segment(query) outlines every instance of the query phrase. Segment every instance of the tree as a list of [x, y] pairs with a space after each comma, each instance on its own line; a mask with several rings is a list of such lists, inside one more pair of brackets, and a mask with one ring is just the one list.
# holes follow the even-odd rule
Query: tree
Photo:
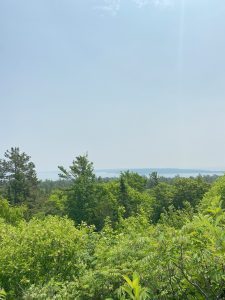
[[156, 199], [155, 200], [153, 207], [153, 212], [152, 219], [153, 223], [157, 223], [160, 217], [161, 213], [162, 213], [170, 207], [173, 203], [174, 197], [175, 197], [176, 189], [174, 186], [163, 182], [160, 182], [160, 183], [150, 190], [149, 189], [149, 194]]
[[129, 200], [128, 191], [128, 184], [127, 184], [125, 179], [123, 175], [122, 173], [119, 179], [119, 204], [123, 206], [125, 210], [124, 213], [124, 217], [129, 217], [127, 216], [131, 215], [131, 205]]
[[185, 202], [189, 202], [192, 206], [192, 207], [196, 207], [202, 199], [204, 195], [209, 189], [210, 185], [204, 181], [202, 177], [200, 176], [196, 178], [178, 178], [180, 177], [175, 178], [173, 184], [176, 189], [175, 196], [174, 194], [173, 204], [176, 209], [181, 209], [185, 206], [184, 205]]
[[24, 217], [26, 211], [26, 207], [22, 206], [16, 207], [12, 207], [6, 199], [4, 199], [0, 198], [0, 218], [2, 218], [5, 222], [10, 224], [15, 225], [25, 218]]
[[64, 216], [66, 211], [65, 207], [67, 199], [67, 197], [64, 191], [59, 189], [53, 191], [48, 198], [42, 205], [41, 209], [39, 213], [42, 214], [44, 213], [44, 215], [53, 215]]
[[219, 197], [221, 201], [222, 207], [224, 210], [225, 206], [225, 176], [221, 176], [223, 177], [219, 177], [216, 182], [212, 185], [211, 189], [205, 194], [200, 204], [201, 211], [202, 210], [206, 209], [211, 205], [212, 199], [214, 199], [217, 197]]
[[11, 204], [16, 205], [25, 203], [27, 204], [34, 200], [35, 194], [37, 190], [38, 181], [37, 178], [34, 163], [30, 161], [30, 156], [29, 156], [23, 152], [21, 153], [18, 147], [9, 149], [5, 153], [5, 159], [0, 160], [0, 184], [3, 196], [6, 197]]
[[59, 173], [60, 178], [70, 180], [74, 182], [81, 178], [88, 182], [92, 182], [95, 180], [95, 176], [94, 172], [93, 163], [88, 161], [88, 154], [86, 153], [85, 155], [81, 155], [75, 158], [77, 159], [73, 160], [72, 164], [69, 168], [69, 170], [67, 170], [62, 166], [60, 166], [58, 167], [61, 172], [60, 175]]
[[123, 217], [126, 218], [130, 217], [135, 215], [141, 211], [145, 211], [145, 213], [150, 214], [152, 213], [152, 207], [154, 202], [154, 198], [146, 192], [144, 191], [141, 192], [140, 189], [141, 185], [143, 188], [143, 183], [145, 183], [145, 178], [140, 176], [136, 176], [136, 173], [131, 173], [127, 172], [125, 173], [121, 173], [119, 180], [118, 203], [118, 205], [124, 208], [124, 213]]
[[67, 212], [69, 216], [79, 224], [83, 221], [90, 222], [94, 207], [94, 187], [96, 182], [96, 178], [94, 173], [93, 164], [92, 162], [89, 162], [87, 154], [76, 157], [72, 164], [67, 171], [63, 166], [59, 166], [60, 173], [59, 176], [64, 179], [71, 180], [72, 184], [71, 188], [67, 190]]
[[120, 176], [120, 178], [124, 180], [129, 186], [136, 190], [140, 192], [142, 192], [146, 189], [147, 179], [146, 177], [142, 176], [135, 172], [131, 172], [128, 170], [129, 171], [122, 172]]
[[158, 173], [156, 172], [152, 172], [149, 176], [148, 184], [148, 188], [152, 188], [158, 185], [159, 183]]

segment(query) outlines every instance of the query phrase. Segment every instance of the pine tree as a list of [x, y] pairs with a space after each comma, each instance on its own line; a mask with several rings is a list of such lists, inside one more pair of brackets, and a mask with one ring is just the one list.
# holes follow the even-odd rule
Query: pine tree
[[89, 222], [92, 218], [93, 209], [94, 201], [94, 194], [96, 179], [94, 172], [93, 163], [88, 161], [88, 155], [86, 154], [76, 157], [72, 164], [67, 171], [63, 166], [59, 166], [60, 173], [59, 176], [64, 179], [71, 180], [72, 184], [71, 189], [67, 191], [67, 212], [69, 216], [73, 219], [79, 224], [83, 221]]
[[37, 189], [38, 180], [36, 174], [35, 167], [34, 163], [30, 161], [30, 156], [23, 152], [21, 153], [18, 147], [12, 148], [4, 153], [5, 159], [0, 160], [0, 180], [1, 192], [7, 199], [12, 205], [27, 204], [29, 205], [34, 200]]

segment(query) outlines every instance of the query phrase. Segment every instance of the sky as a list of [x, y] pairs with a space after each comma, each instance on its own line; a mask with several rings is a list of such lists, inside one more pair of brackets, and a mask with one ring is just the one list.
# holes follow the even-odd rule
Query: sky
[[11, 147], [18, 147], [29, 155], [39, 171], [55, 171], [58, 165], [69, 166], [75, 157], [87, 152], [96, 169], [113, 168], [198, 168], [225, 169], [225, 1], [221, 0], [74, 0], [0, 0], [0, 113], [1, 117], [0, 136], [0, 158], [4, 157], [4, 152]]

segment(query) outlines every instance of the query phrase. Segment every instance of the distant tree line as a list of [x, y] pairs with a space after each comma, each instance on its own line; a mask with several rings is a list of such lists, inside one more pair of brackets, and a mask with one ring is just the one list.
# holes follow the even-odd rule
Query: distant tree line
[[98, 230], [102, 228], [106, 218], [110, 218], [111, 222], [116, 223], [121, 216], [126, 218], [137, 215], [142, 210], [148, 217], [150, 222], [156, 223], [160, 218], [161, 214], [172, 208], [177, 209], [183, 209], [189, 203], [191, 207], [195, 210], [203, 196], [210, 189], [210, 182], [209, 177], [185, 178], [178, 177], [170, 178], [159, 177], [157, 172], [153, 172], [147, 177], [128, 171], [122, 172], [119, 178], [115, 178], [105, 181], [104, 178], [97, 178], [94, 172], [94, 168], [93, 163], [89, 161], [87, 154], [76, 157], [67, 171], [63, 166], [59, 166], [59, 174], [60, 180], [54, 181], [49, 180], [43, 181], [38, 180], [34, 163], [30, 161], [31, 157], [18, 149], [20, 148], [12, 148], [5, 152], [5, 158], [0, 160], [0, 192], [3, 198], [7, 199], [11, 205], [22, 205], [27, 207], [27, 217], [50, 215], [68, 216], [78, 224], [85, 222], [91, 225], [95, 225]]

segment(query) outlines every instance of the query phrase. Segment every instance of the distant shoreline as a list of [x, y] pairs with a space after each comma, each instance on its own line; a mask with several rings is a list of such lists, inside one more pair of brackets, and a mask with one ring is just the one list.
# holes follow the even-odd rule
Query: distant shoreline
[[[215, 175], [220, 176], [224, 175], [225, 171], [212, 170], [198, 169], [189, 169], [167, 168], [132, 168], [130, 169], [122, 168], [120, 169], [99, 169], [95, 170], [95, 172], [96, 176], [106, 178], [114, 178], [119, 177], [120, 173], [126, 171], [135, 172], [143, 176], [147, 176], [153, 172], [157, 172], [159, 177], [160, 176], [170, 178], [172, 178], [176, 176], [187, 177], [197, 177], [198, 175], [207, 176], [207, 175], [211, 176]], [[38, 172], [37, 174], [39, 179], [44, 180], [57, 180], [59, 179], [58, 175], [59, 171], [45, 171], [43, 172]]]

